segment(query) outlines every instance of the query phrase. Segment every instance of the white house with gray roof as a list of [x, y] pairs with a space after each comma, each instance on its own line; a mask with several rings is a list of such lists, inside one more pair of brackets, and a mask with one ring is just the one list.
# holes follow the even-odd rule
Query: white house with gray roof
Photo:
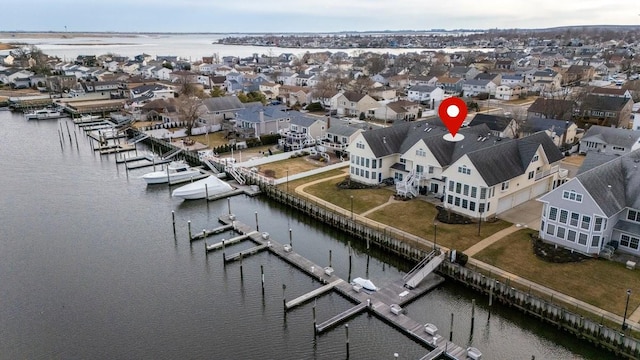
[[444, 90], [440, 87], [425, 85], [416, 85], [409, 88], [407, 97], [409, 101], [418, 102], [427, 105], [432, 109], [443, 100], [444, 96]]
[[264, 106], [260, 105], [250, 106], [240, 110], [235, 113], [235, 126], [244, 132], [253, 134], [256, 137], [267, 134], [276, 134], [289, 129], [292, 116], [285, 106]]
[[235, 118], [237, 113], [246, 107], [242, 104], [236, 96], [225, 96], [223, 97], [215, 97], [204, 99], [200, 107], [199, 106], [200, 121], [209, 125], [216, 125], [222, 123], [223, 120], [231, 119]]
[[541, 194], [557, 185], [559, 173], [566, 176], [566, 171], [560, 172], [557, 163], [563, 156], [545, 133], [540, 133], [516, 140], [504, 139], [492, 135], [488, 127], [484, 124], [462, 129], [458, 132], [466, 137], [461, 142], [449, 142], [442, 138], [448, 132], [439, 119], [407, 123], [403, 123], [382, 129], [363, 132], [346, 148], [350, 155], [350, 178], [359, 182], [374, 185], [393, 177], [398, 195], [410, 197], [428, 192], [444, 198], [447, 208], [467, 216], [488, 218]]
[[603, 126], [592, 125], [585, 133], [580, 142], [580, 153], [596, 152], [620, 155], [631, 151], [640, 148], [640, 131], [620, 128], [615, 128]]
[[331, 151], [343, 153], [345, 151], [350, 143], [354, 141], [357, 136], [365, 130], [346, 125], [330, 126], [330, 118], [328, 118], [327, 128], [324, 136], [320, 138], [318, 144], [319, 150], [324, 152]]
[[[589, 255], [598, 255], [604, 246], [612, 242], [618, 246], [618, 251], [640, 256], [640, 150], [635, 150], [621, 156], [609, 156], [612, 160], [588, 169], [583, 166], [576, 177], [538, 199], [544, 204], [539, 232], [540, 238], [548, 242]], [[597, 154], [602, 160], [607, 155]]]
[[317, 140], [323, 137], [326, 130], [326, 123], [322, 118], [308, 116], [302, 113], [295, 111], [291, 111], [289, 113], [290, 121], [288, 129], [281, 129], [280, 133], [282, 137], [279, 141], [279, 145], [284, 147], [285, 151], [298, 150], [309, 147], [314, 146]]

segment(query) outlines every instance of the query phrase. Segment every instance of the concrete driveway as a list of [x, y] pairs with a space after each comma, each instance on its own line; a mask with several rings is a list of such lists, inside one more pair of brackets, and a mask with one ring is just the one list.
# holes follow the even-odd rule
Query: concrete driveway
[[543, 207], [542, 203], [534, 199], [528, 201], [502, 213], [497, 216], [498, 218], [511, 223], [525, 225], [530, 228], [538, 230], [540, 225], [541, 212]]

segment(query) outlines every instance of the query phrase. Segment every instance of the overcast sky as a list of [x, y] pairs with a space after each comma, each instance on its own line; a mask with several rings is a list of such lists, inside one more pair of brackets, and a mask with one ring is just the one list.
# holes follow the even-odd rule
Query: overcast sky
[[105, 1], [89, 0], [13, 0], [3, 2], [0, 6], [0, 31], [93, 31], [138, 32], [316, 32], [384, 30], [418, 30], [438, 28], [449, 29], [540, 28], [570, 25], [640, 25], [640, 3], [634, 0], [517, 0], [507, 1], [487, 0], [483, 1], [459, 0], [448, 1], [434, 0], [194, 0], [109, 0]]

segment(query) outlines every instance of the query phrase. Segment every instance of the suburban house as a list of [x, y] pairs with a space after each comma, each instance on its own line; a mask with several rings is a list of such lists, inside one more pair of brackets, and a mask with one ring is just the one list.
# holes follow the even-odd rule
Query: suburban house
[[235, 128], [249, 136], [256, 137], [267, 134], [277, 134], [289, 128], [291, 117], [290, 113], [285, 106], [268, 106], [256, 105], [247, 107], [238, 111], [235, 115]]
[[176, 101], [175, 99], [172, 98], [168, 99], [159, 99], [153, 100], [140, 107], [142, 117], [141, 118], [147, 121], [161, 121], [164, 123], [168, 123], [178, 121], [180, 117]]
[[527, 111], [527, 118], [541, 117], [546, 118], [550, 118], [564, 120], [571, 120], [574, 113], [577, 107], [575, 102], [570, 100], [540, 98], [539, 98], [538, 97], [530, 106]]
[[448, 75], [449, 77], [460, 78], [467, 80], [475, 78], [480, 71], [475, 68], [476, 67], [471, 66], [467, 67], [463, 66], [455, 66], [450, 69], [449, 70]]
[[580, 109], [581, 118], [584, 122], [597, 125], [628, 128], [632, 125], [631, 118], [633, 103], [632, 99], [623, 97], [602, 96], [594, 95], [587, 95], [581, 104]]
[[386, 86], [382, 85], [384, 86], [379, 86], [370, 88], [368, 91], [368, 95], [376, 99], [389, 100], [393, 99], [397, 97], [397, 89], [392, 87]]
[[232, 119], [234, 118], [237, 112], [245, 108], [245, 107], [236, 96], [226, 96], [222, 97], [217, 97], [207, 98], [203, 100], [199, 109], [200, 121], [209, 125], [216, 125], [221, 124], [223, 120]]
[[500, 85], [496, 87], [495, 94], [495, 99], [508, 100], [514, 100], [519, 99], [522, 95], [526, 95], [527, 89], [523, 85], [519, 84], [511, 84], [509, 85]]
[[265, 95], [266, 99], [271, 100], [276, 99], [279, 95], [279, 89], [281, 85], [277, 83], [271, 82], [264, 82], [259, 85], [259, 90]]
[[469, 123], [468, 126], [486, 125], [489, 129], [492, 136], [503, 138], [513, 138], [518, 137], [519, 127], [517, 121], [509, 117], [494, 115], [483, 113], [477, 113]]
[[345, 116], [353, 116], [351, 117], [359, 116], [362, 112], [366, 116], [371, 116], [375, 115], [375, 109], [379, 107], [378, 103], [371, 96], [364, 94], [352, 92], [337, 93], [331, 100], [331, 109], [335, 109], [338, 115]]
[[569, 66], [569, 67], [562, 77], [563, 84], [568, 85], [576, 86], [577, 85], [586, 84], [593, 80], [595, 73], [595, 68], [591, 66], [587, 65], [574, 65]]
[[551, 190], [565, 180], [569, 171], [559, 168], [558, 162], [564, 157], [545, 133], [537, 133], [533, 135], [513, 140], [505, 140], [492, 146], [468, 152], [457, 159], [441, 174], [447, 181], [445, 196], [445, 208], [468, 217], [484, 219], [492, 217], [545, 193]]
[[409, 79], [409, 86], [424, 85], [434, 86], [438, 80], [439, 79], [435, 76], [428, 76], [430, 75], [424, 76], [421, 75], [417, 76], [410, 76]]
[[417, 85], [409, 88], [408, 91], [408, 100], [411, 101], [417, 102], [424, 105], [431, 109], [435, 109], [438, 104], [443, 100], [444, 96], [444, 89], [435, 86], [423, 85]]
[[632, 98], [631, 92], [629, 90], [625, 89], [609, 87], [595, 87], [590, 92], [592, 95], [603, 96], [619, 97], [624, 98]]
[[535, 91], [540, 91], [544, 92], [553, 91], [560, 89], [562, 79], [561, 75], [557, 72], [551, 69], [546, 69], [544, 70], [536, 71], [530, 74], [526, 79], [527, 83], [531, 85], [532, 89]]
[[459, 95], [462, 91], [463, 86], [464, 82], [464, 79], [459, 77], [453, 77], [439, 76], [436, 85], [444, 90], [445, 94], [452, 95]]
[[393, 177], [399, 195], [409, 197], [428, 192], [444, 198], [446, 209], [475, 218], [491, 217], [546, 192], [558, 183], [558, 173], [566, 177], [566, 171], [560, 171], [555, 163], [562, 159], [562, 155], [546, 134], [541, 133], [515, 140], [498, 138], [491, 135], [486, 125], [463, 128], [458, 132], [465, 137], [461, 142], [450, 142], [442, 139], [447, 130], [439, 120], [404, 123], [359, 134], [347, 149], [350, 154], [350, 178], [356, 181], [374, 185]]
[[489, 80], [470, 80], [466, 80], [462, 87], [463, 92], [463, 96], [468, 97], [476, 96], [482, 93], [493, 95], [495, 95], [496, 89], [497, 87], [495, 83]]
[[279, 145], [283, 147], [285, 151], [298, 150], [315, 145], [317, 140], [321, 138], [325, 135], [326, 127], [326, 123], [322, 118], [307, 116], [304, 114], [294, 111], [289, 112], [290, 124], [288, 128], [279, 130], [282, 137], [279, 141]]
[[[638, 168], [640, 161], [640, 151], [636, 150], [624, 155], [610, 158], [611, 160], [587, 169], [584, 164], [576, 177], [561, 185], [538, 200], [544, 204], [539, 232], [540, 238], [548, 242], [589, 255], [598, 255], [605, 245], [612, 244], [619, 251], [640, 256], [640, 172]], [[606, 158], [600, 154], [599, 158]]]
[[619, 128], [615, 128], [604, 126], [592, 125], [585, 133], [580, 141], [580, 153], [596, 152], [606, 154], [621, 155], [640, 148], [640, 131]]
[[492, 82], [497, 86], [501, 85], [501, 81], [502, 75], [498, 73], [497, 74], [484, 72], [476, 75], [475, 80], [488, 80]]
[[538, 118], [532, 117], [523, 122], [519, 127], [520, 136], [528, 136], [540, 132], [545, 132], [551, 139], [556, 146], [560, 147], [566, 144], [572, 145], [576, 142], [577, 138], [576, 136], [578, 127], [574, 122], [566, 120], [562, 120], [543, 118]]
[[501, 85], [514, 85], [518, 84], [522, 85], [524, 81], [522, 74], [503, 74], [501, 78]]
[[329, 151], [333, 151], [337, 154], [344, 153], [348, 146], [363, 130], [350, 126], [345, 125], [331, 126], [330, 123], [330, 118], [328, 118], [326, 132], [324, 137], [321, 137], [318, 143], [319, 150], [326, 152]]
[[375, 119], [382, 119], [388, 121], [402, 121], [413, 120], [418, 118], [418, 113], [420, 109], [418, 104], [410, 101], [404, 100], [397, 100], [399, 101], [390, 102], [385, 105], [378, 107], [375, 111]]
[[143, 102], [147, 100], [159, 99], [162, 98], [167, 99], [175, 97], [175, 90], [171, 87], [159, 84], [152, 84], [150, 85], [143, 85], [135, 87], [130, 90], [130, 98], [137, 102]]

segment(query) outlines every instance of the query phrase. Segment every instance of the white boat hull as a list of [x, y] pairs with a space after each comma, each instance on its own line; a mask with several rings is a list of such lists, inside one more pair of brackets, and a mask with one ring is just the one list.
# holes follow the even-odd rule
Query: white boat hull
[[214, 176], [210, 176], [206, 178], [199, 180], [176, 189], [172, 193], [173, 197], [181, 198], [187, 200], [203, 199], [209, 196], [209, 197], [225, 193], [234, 190], [232, 186]]
[[171, 173], [167, 176], [167, 171], [162, 171], [154, 172], [143, 175], [142, 177], [146, 182], [148, 184], [161, 184], [171, 182], [186, 180], [191, 178], [196, 177], [201, 175], [200, 171], [196, 170], [188, 170], [183, 172]]

